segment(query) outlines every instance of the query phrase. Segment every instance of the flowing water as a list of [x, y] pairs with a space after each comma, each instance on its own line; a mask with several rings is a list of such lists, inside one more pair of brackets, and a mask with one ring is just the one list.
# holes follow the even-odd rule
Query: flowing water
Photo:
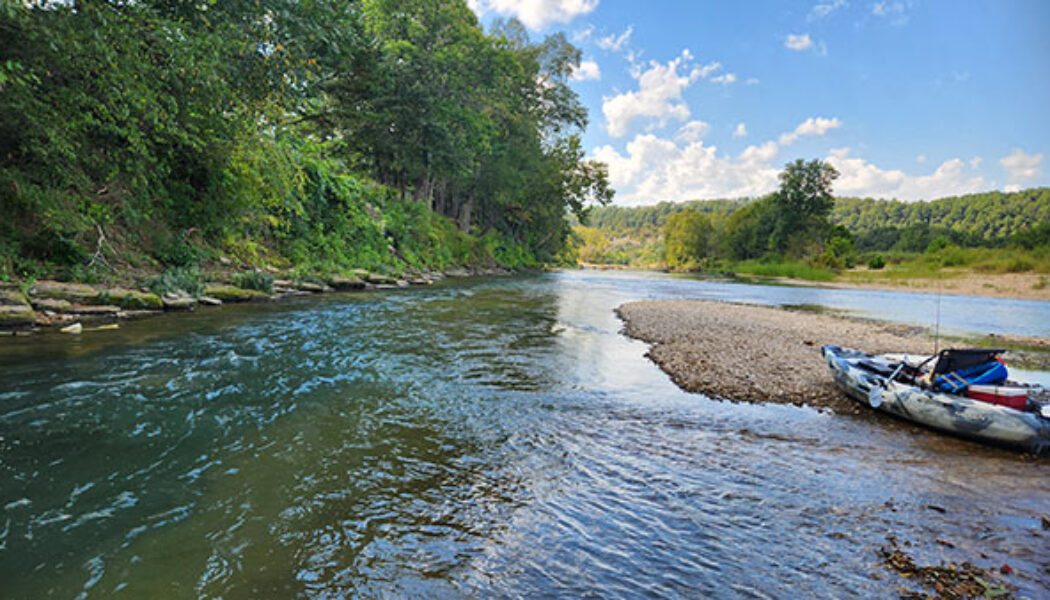
[[[928, 325], [934, 297], [911, 294], [769, 287], [704, 282], [655, 275], [570, 272], [538, 276], [454, 283], [409, 291], [328, 296], [162, 317], [84, 336], [43, 335], [0, 342], [0, 598], [33, 598], [654, 597], [783, 598], [893, 597], [906, 582], [882, 567], [876, 550], [895, 535], [921, 563], [968, 559], [986, 566], [1009, 563], [1023, 595], [1050, 597], [1050, 536], [1039, 520], [1050, 513], [1050, 463], [961, 441], [870, 414], [850, 418], [791, 406], [735, 405], [681, 392], [645, 358], [646, 344], [624, 338], [612, 309], [622, 302], [650, 297], [705, 297], [773, 304], [809, 303]], [[1050, 336], [1050, 303], [943, 297], [942, 328]]]

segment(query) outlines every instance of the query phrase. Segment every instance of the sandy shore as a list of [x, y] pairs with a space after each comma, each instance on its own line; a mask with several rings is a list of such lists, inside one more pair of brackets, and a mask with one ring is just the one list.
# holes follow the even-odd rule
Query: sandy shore
[[944, 279], [886, 279], [874, 277], [865, 277], [862, 271], [857, 271], [840, 280], [831, 282], [816, 282], [783, 278], [777, 280], [794, 285], [843, 289], [868, 289], [954, 295], [966, 295], [1050, 301], [1050, 285], [1046, 284], [1047, 275], [1030, 273], [976, 274], [971, 273]]
[[862, 408], [836, 389], [820, 352], [820, 345], [829, 344], [857, 347], [876, 352], [932, 353], [933, 343], [923, 330], [900, 325], [863, 321], [841, 317], [766, 307], [697, 300], [631, 302], [618, 308], [617, 313], [625, 321], [625, 334], [652, 344], [649, 355], [681, 388], [710, 396], [742, 401], [784, 403], [829, 408], [837, 412], [859, 412]]

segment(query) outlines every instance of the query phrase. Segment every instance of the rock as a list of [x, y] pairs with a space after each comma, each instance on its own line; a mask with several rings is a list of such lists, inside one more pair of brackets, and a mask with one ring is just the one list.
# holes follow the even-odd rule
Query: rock
[[45, 298], [63, 300], [73, 303], [83, 304], [104, 303], [98, 301], [99, 291], [93, 287], [84, 284], [68, 283], [46, 280], [36, 282], [31, 292], [34, 298]]
[[233, 264], [233, 261], [227, 257], [223, 256], [219, 258], [220, 265], [221, 264], [225, 266], [229, 266]]
[[395, 285], [396, 283], [397, 287], [404, 288], [409, 286], [409, 282], [405, 280], [399, 280], [396, 280]]
[[211, 306], [220, 306], [224, 303], [220, 299], [209, 296], [202, 296], [198, 298], [198, 303]]
[[205, 286], [205, 295], [223, 302], [241, 302], [263, 300], [267, 300], [271, 297], [264, 292], [239, 288], [230, 285], [222, 284], [210, 284]]
[[18, 285], [13, 284], [0, 284], [0, 306], [23, 306], [29, 304], [29, 301]]
[[61, 312], [77, 315], [115, 315], [123, 310], [120, 307], [111, 305], [83, 305], [75, 304], [70, 306]]
[[64, 333], [73, 334], [80, 334], [84, 328], [80, 322], [61, 328], [60, 332]]
[[379, 285], [396, 285], [397, 281], [395, 278], [376, 273], [369, 273], [367, 277], [365, 278], [367, 282]]
[[270, 265], [265, 265], [264, 270], [272, 274], [276, 274], [280, 273], [280, 270]]
[[365, 283], [362, 279], [355, 277], [333, 276], [328, 282], [331, 287], [338, 291], [355, 290], [364, 289]]
[[145, 293], [134, 290], [119, 288], [112, 288], [103, 291], [99, 295], [100, 299], [108, 299], [108, 303], [120, 306], [120, 308], [138, 310], [160, 310], [165, 307], [161, 298], [155, 294], [151, 293]]
[[352, 272], [355, 277], [362, 280], [367, 280], [370, 274], [370, 272], [366, 270], [362, 269], [354, 269]]
[[289, 280], [283, 279], [274, 279], [273, 284], [275, 287], [292, 288], [294, 287], [293, 282]]
[[178, 297], [174, 298], [164, 298], [163, 303], [164, 309], [170, 311], [191, 311], [196, 308], [197, 302], [194, 298], [186, 297]]
[[458, 269], [453, 269], [446, 271], [445, 275], [449, 277], [466, 277], [470, 276], [470, 272], [466, 270], [461, 268], [456, 268]]
[[299, 290], [312, 293], [320, 293], [324, 291], [324, 286], [316, 283], [310, 282], [300, 282], [294, 287]]
[[156, 316], [164, 313], [159, 311], [141, 310], [128, 310], [126, 311], [121, 311], [116, 315], [118, 319], [130, 320]]
[[32, 308], [26, 303], [21, 305], [0, 305], [0, 328], [13, 328], [31, 326], [36, 322], [36, 315]]

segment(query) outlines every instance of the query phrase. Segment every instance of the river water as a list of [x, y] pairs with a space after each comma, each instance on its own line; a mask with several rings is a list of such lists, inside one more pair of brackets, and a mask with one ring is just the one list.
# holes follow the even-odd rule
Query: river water
[[[5, 340], [0, 347], [0, 598], [94, 598], [593, 597], [844, 598], [893, 597], [907, 582], [882, 567], [877, 551], [893, 535], [922, 563], [969, 559], [985, 566], [1009, 563], [1023, 595], [1050, 597], [1050, 537], [1039, 518], [1050, 513], [1050, 463], [945, 437], [876, 415], [840, 416], [797, 407], [733, 404], [681, 392], [645, 358], [646, 344], [624, 338], [612, 309], [623, 302], [652, 297], [704, 297], [772, 304], [816, 304], [928, 326], [933, 296], [716, 283], [639, 273], [566, 272], [526, 277], [458, 282], [399, 292], [334, 295], [157, 318], [75, 338], [56, 334]], [[1050, 303], [943, 297], [942, 329], [1050, 336]]]

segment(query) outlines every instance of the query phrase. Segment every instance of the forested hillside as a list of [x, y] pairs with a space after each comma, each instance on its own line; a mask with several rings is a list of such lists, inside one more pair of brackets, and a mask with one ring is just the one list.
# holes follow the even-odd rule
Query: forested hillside
[[58, 275], [73, 279], [96, 279], [133, 266], [160, 269], [230, 256], [241, 261], [336, 271], [356, 267], [396, 270], [489, 261], [518, 266], [551, 260], [561, 251], [570, 230], [566, 215], [611, 197], [603, 164], [585, 160], [579, 137], [588, 116], [567, 81], [581, 54], [559, 33], [534, 42], [518, 22], [501, 22], [485, 33], [464, 1], [394, 0], [241, 0], [202, 2], [78, 0], [74, 2], [4, 3], [0, 10], [0, 264], [0, 278]]

